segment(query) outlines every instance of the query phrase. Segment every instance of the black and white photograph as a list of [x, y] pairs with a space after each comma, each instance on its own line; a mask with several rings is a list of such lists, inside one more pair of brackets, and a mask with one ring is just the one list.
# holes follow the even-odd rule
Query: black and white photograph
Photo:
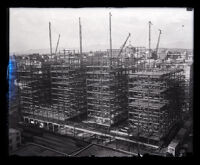
[[9, 61], [7, 69], [8, 91], [7, 95], [8, 107], [8, 126], [9, 156], [30, 157], [140, 157], [151, 156], [168, 157], [186, 157], [193, 154], [193, 73], [194, 21], [194, 9], [182, 7], [127, 7], [119, 8], [109, 7], [57, 8], [9, 7]]

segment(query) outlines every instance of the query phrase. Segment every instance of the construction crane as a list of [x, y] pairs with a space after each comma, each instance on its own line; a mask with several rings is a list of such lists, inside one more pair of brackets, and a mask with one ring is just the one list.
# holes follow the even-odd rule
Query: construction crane
[[51, 22], [49, 22], [49, 33], [50, 47], [50, 53], [52, 57], [52, 44], [51, 31]]
[[81, 20], [79, 16], [79, 32], [80, 46], [80, 53], [82, 56], [82, 31]]
[[126, 44], [126, 43], [131, 35], [130, 32], [129, 34], [121, 48], [119, 52], [118, 57], [121, 55], [123, 49]]
[[161, 31], [162, 30], [158, 29], [159, 31], [159, 35], [157, 44], [156, 49], [156, 57], [158, 57], [158, 51], [160, 39]]
[[159, 32], [158, 41], [157, 42], [156, 49], [152, 54], [152, 58], [155, 60], [157, 60], [158, 56], [158, 51], [160, 40], [160, 36], [162, 31], [159, 29], [158, 28]]
[[112, 42], [111, 29], [111, 16], [112, 16], [110, 12], [109, 14], [109, 27], [110, 41], [110, 56], [112, 59]]
[[[149, 59], [151, 55], [151, 25], [153, 25], [151, 21], [149, 21]], [[150, 61], [149, 62], [150, 64]]]
[[111, 26], [111, 16], [112, 16], [110, 12], [109, 14], [109, 36], [110, 50], [109, 56], [110, 58], [110, 65], [112, 68], [112, 39]]
[[60, 33], [59, 35], [56, 47], [55, 54], [56, 55], [59, 42], [60, 38]]

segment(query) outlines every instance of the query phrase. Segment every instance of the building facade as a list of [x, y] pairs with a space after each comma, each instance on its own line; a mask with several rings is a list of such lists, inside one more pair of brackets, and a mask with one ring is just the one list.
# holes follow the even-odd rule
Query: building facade
[[12, 128], [10, 128], [9, 131], [9, 153], [10, 153], [16, 150], [20, 147], [21, 143], [21, 135], [20, 131]]

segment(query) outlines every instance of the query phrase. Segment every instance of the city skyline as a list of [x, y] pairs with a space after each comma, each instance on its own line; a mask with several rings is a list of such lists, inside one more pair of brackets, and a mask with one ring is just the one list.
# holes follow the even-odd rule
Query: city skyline
[[79, 50], [79, 31], [78, 18], [81, 17], [83, 41], [83, 51], [105, 50], [109, 48], [109, 12], [112, 12], [112, 43], [114, 49], [118, 49], [124, 42], [129, 32], [132, 34], [127, 45], [130, 43], [134, 46], [143, 46], [148, 47], [148, 21], [153, 22], [151, 33], [152, 42], [151, 43], [151, 48], [155, 48], [156, 46], [158, 35], [158, 29], [162, 29], [163, 32], [161, 36], [160, 47], [165, 48], [178, 48], [193, 49], [193, 11], [188, 12], [185, 8], [80, 8], [76, 9], [68, 8], [49, 8], [51, 9], [43, 8], [10, 8], [10, 52], [16, 53], [21, 51], [25, 51], [39, 49], [49, 49], [49, 40], [48, 23], [51, 22], [52, 26], [52, 40], [53, 48], [55, 48], [59, 33], [61, 35], [59, 48], [74, 49]]

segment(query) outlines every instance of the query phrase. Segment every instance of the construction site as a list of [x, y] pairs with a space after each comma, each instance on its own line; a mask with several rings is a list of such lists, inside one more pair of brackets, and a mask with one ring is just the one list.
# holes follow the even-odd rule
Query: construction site
[[[183, 113], [191, 111], [191, 74], [186, 79], [184, 68], [178, 67], [177, 61], [171, 62], [170, 63], [166, 60], [159, 61], [159, 45], [161, 33], [160, 28], [157, 45], [155, 50], [151, 49], [151, 23], [149, 20], [149, 48], [141, 47], [135, 47], [130, 44], [126, 46], [128, 40], [131, 34], [129, 34], [125, 41], [119, 49], [112, 49], [111, 24], [111, 14], [109, 15], [110, 37], [110, 49], [103, 51], [97, 51], [90, 53], [82, 52], [82, 35], [80, 17], [79, 23], [80, 51], [63, 49], [65, 50], [57, 52], [60, 36], [59, 36], [55, 52], [55, 54], [52, 49], [51, 38], [51, 23], [49, 23], [50, 54], [33, 54], [29, 55], [15, 56], [16, 70], [16, 88], [18, 89], [19, 107], [19, 111], [22, 125], [26, 126], [31, 125], [40, 130], [44, 130], [67, 136], [71, 136], [92, 143], [105, 145], [111, 148], [122, 150], [129, 154], [138, 153], [138, 146], [145, 149], [145, 147], [152, 149], [156, 152], [161, 152], [162, 146], [174, 127], [182, 122], [183, 118]], [[192, 63], [188, 64], [192, 69]]]
[[133, 73], [129, 75], [129, 118], [128, 118], [132, 134], [136, 134], [136, 136], [146, 137], [150, 140], [160, 142], [161, 138], [163, 138], [167, 134], [174, 124], [175, 124], [180, 120], [181, 116], [181, 107], [182, 95], [183, 95], [182, 91], [183, 86], [181, 85], [183, 80], [182, 73], [183, 71], [180, 69], [174, 69], [170, 71], [165, 71], [159, 70], [152, 72], [149, 71], [145, 72], [139, 72]]
[[122, 66], [119, 62], [119, 58], [108, 58], [107, 55], [102, 54], [100, 52], [93, 56], [88, 58], [87, 73], [86, 71], [87, 77], [86, 81], [87, 89], [87, 112], [88, 122], [106, 126], [106, 127], [110, 127], [118, 122], [126, 119], [128, 115], [127, 106], [127, 72], [125, 68], [122, 68]]

